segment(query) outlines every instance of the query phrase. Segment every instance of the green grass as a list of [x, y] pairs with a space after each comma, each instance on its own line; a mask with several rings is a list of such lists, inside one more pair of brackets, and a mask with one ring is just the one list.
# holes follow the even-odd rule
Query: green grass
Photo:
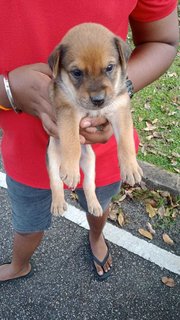
[[[180, 120], [180, 109], [179, 105], [180, 100], [178, 95], [180, 87], [179, 74], [179, 60], [180, 52], [177, 56], [169, 70], [159, 79], [152, 84], [135, 94], [132, 103], [134, 124], [140, 136], [141, 144], [139, 151], [138, 158], [145, 161], [161, 167], [165, 169], [176, 173], [180, 173], [180, 133], [179, 126]], [[147, 127], [147, 122], [156, 127], [152, 130], [148, 131], [143, 130]]]

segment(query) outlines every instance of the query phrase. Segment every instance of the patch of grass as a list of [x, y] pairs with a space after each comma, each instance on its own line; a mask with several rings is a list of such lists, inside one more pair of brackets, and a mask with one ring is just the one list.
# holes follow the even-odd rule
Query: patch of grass
[[176, 173], [180, 173], [180, 132], [179, 128], [180, 118], [180, 103], [179, 91], [180, 87], [179, 72], [179, 62], [180, 50], [170, 69], [159, 79], [152, 84], [145, 88], [140, 92], [136, 93], [132, 101], [133, 114], [134, 124], [140, 136], [141, 144], [138, 156], [139, 159], [161, 167], [165, 169]]

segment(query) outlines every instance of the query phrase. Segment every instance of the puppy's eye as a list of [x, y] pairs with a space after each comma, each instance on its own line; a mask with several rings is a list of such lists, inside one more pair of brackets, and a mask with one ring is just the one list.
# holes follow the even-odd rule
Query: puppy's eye
[[111, 73], [113, 71], [114, 67], [114, 65], [113, 64], [109, 64], [106, 69], [106, 73]]
[[82, 77], [83, 73], [82, 71], [78, 69], [75, 69], [71, 71], [71, 75], [76, 79], [80, 79]]

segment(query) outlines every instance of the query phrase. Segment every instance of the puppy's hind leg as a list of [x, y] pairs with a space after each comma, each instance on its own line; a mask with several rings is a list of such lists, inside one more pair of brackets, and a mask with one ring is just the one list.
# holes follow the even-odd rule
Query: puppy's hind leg
[[60, 155], [59, 140], [52, 137], [50, 137], [49, 143], [47, 151], [47, 163], [50, 181], [50, 183], [52, 194], [51, 213], [55, 216], [62, 215], [65, 210], [67, 210], [67, 205], [64, 198], [64, 192], [63, 183], [61, 179], [60, 178], [60, 174], [59, 170], [60, 166]]
[[82, 168], [84, 175], [83, 188], [85, 195], [87, 203], [88, 208], [88, 212], [98, 217], [98, 216], [102, 216], [103, 212], [103, 211], [96, 196], [95, 189], [95, 155], [90, 145], [81, 145], [81, 152], [80, 167]]

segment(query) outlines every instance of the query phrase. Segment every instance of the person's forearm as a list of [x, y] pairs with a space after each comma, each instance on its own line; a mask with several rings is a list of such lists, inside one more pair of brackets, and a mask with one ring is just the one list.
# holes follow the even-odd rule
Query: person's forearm
[[141, 44], [133, 51], [128, 64], [128, 76], [133, 83], [134, 88], [134, 92], [136, 92], [143, 88], [157, 79], [167, 70], [173, 61], [176, 55], [176, 47], [165, 43], [150, 42], [150, 43]]

